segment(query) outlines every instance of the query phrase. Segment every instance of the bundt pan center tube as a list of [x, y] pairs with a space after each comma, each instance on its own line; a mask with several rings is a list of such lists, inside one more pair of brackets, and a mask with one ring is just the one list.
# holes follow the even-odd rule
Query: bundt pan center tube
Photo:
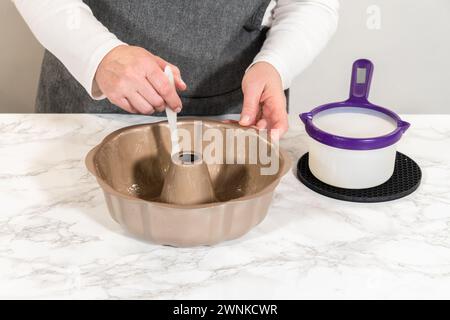
[[174, 154], [170, 163], [168, 171], [166, 175], [160, 197], [161, 201], [168, 203], [185, 205], [209, 203], [217, 201], [214, 192], [208, 168], [206, 164], [198, 153], [188, 151]]
[[[213, 139], [205, 139], [206, 133], [199, 145], [201, 149], [197, 151], [194, 141], [181, 139], [181, 152], [171, 155], [171, 147], [170, 132], [167, 121], [132, 126], [120, 129], [110, 134], [86, 155], [86, 167], [96, 178], [103, 191], [110, 215], [130, 233], [138, 237], [155, 243], [180, 247], [206, 245], [210, 245], [242, 236], [265, 218], [275, 189], [283, 175], [287, 173], [291, 167], [291, 160], [285, 151], [279, 149], [254, 129], [242, 128], [238, 124], [209, 120], [182, 119], [177, 122], [179, 130], [194, 134], [199, 122], [203, 132], [212, 132]], [[242, 157], [248, 160], [254, 144], [245, 143], [245, 150], [238, 150], [239, 143], [230, 143], [226, 138], [228, 129], [240, 130], [234, 139], [243, 133], [249, 138], [256, 138], [258, 150], [266, 150], [278, 164], [277, 170], [272, 174], [262, 174], [262, 169], [267, 169], [271, 164], [259, 159], [255, 162], [242, 162]], [[215, 152], [218, 158], [224, 160], [212, 163], [204, 160], [202, 155], [209, 152], [210, 141], [216, 141], [220, 136], [224, 139]], [[230, 149], [233, 156], [230, 163]]]

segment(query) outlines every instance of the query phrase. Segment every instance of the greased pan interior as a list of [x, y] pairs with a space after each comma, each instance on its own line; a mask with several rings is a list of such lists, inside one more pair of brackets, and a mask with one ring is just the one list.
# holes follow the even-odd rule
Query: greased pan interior
[[[245, 129], [246, 133], [257, 138], [258, 142], [263, 144], [270, 150], [274, 151], [279, 162], [279, 168], [274, 175], [261, 175], [261, 168], [265, 166], [260, 161], [252, 164], [207, 164], [207, 168], [215, 195], [214, 202], [187, 205], [163, 202], [161, 194], [167, 173], [171, 164], [170, 145], [170, 134], [167, 121], [154, 123], [132, 126], [118, 130], [110, 134], [97, 146], [90, 151], [86, 158], [86, 164], [89, 170], [97, 179], [104, 192], [109, 210], [114, 219], [135, 235], [157, 243], [181, 246], [212, 244], [225, 240], [235, 238], [247, 232], [264, 218], [271, 200], [273, 191], [280, 179], [291, 168], [291, 161], [283, 150], [275, 150], [273, 145], [253, 130]], [[225, 136], [226, 129], [243, 129], [236, 124], [209, 120], [201, 120], [202, 131], [213, 128]], [[184, 119], [177, 122], [180, 129], [193, 133], [195, 127], [196, 119]], [[193, 187], [184, 189], [182, 196], [188, 197], [190, 193], [201, 192], [201, 188], [196, 187], [195, 177], [186, 182]], [[235, 152], [235, 157], [249, 156], [249, 147], [246, 143], [244, 152]], [[189, 143], [182, 141], [181, 147], [187, 151], [194, 148], [194, 142]], [[226, 155], [227, 148], [234, 147], [224, 141], [222, 154]], [[209, 143], [203, 141], [201, 147], [204, 152]]]

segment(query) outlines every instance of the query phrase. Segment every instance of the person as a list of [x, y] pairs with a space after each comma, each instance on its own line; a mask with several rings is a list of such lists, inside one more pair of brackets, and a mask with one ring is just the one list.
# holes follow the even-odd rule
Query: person
[[[326, 44], [337, 28], [339, 0], [206, 0], [200, 1], [178, 0], [45, 0], [12, 0], [36, 37], [46, 49], [42, 66], [36, 103], [36, 112], [101, 113], [133, 113], [161, 115], [166, 106], [183, 115], [203, 115], [240, 114], [240, 124], [244, 126], [256, 126], [260, 129], [269, 129], [273, 138], [279, 138], [288, 128], [285, 90], [289, 88], [294, 77], [301, 73]], [[168, 64], [175, 73], [175, 88], [170, 85], [163, 71]]]

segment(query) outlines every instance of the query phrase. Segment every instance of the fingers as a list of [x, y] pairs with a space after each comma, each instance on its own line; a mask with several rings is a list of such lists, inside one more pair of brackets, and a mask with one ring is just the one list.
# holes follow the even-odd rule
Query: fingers
[[155, 110], [159, 112], [163, 112], [165, 108], [165, 103], [163, 99], [156, 91], [147, 80], [141, 85], [140, 84], [140, 88], [138, 91], [141, 96], [145, 98], [145, 99]]
[[254, 82], [250, 84], [243, 84], [244, 99], [243, 108], [241, 115], [241, 119], [239, 123], [244, 126], [254, 125], [260, 130], [266, 129], [270, 131], [270, 135], [273, 140], [279, 140], [282, 135], [288, 130], [288, 122], [286, 108], [286, 99], [283, 90], [277, 87], [268, 86], [266, 87], [263, 83]]
[[172, 64], [169, 63], [163, 59], [155, 55], [156, 61], [161, 69], [162, 69], [163, 71], [168, 64], [171, 68], [174, 76], [175, 85], [177, 89], [182, 91], [186, 90], [187, 86], [185, 83], [182, 79], [180, 69], [176, 66]]
[[127, 108], [130, 110], [128, 112], [135, 114], [139, 113], [138, 112], [130, 103], [128, 100], [129, 99], [123, 98], [124, 102], [124, 105], [128, 107]]
[[288, 119], [286, 109], [286, 99], [283, 92], [281, 91], [272, 95], [264, 101], [263, 112], [263, 118], [266, 122], [266, 128], [270, 130], [270, 135], [272, 139], [276, 141], [280, 139], [283, 134], [288, 130]]
[[153, 68], [151, 72], [147, 76], [148, 80], [156, 91], [162, 98], [166, 102], [167, 106], [176, 112], [181, 111], [182, 103], [177, 93], [175, 88], [169, 81], [169, 80], [162, 70], [158, 67], [159, 68]]
[[260, 83], [248, 84], [244, 83], [242, 87], [243, 93], [244, 94], [243, 107], [241, 114], [241, 117], [239, 123], [244, 126], [247, 126], [255, 124], [258, 115], [260, 111], [260, 100], [264, 89], [264, 85]]
[[150, 114], [154, 113], [155, 110], [152, 105], [150, 105], [148, 101], [142, 96], [137, 92], [134, 93], [136, 94], [133, 94], [128, 97], [127, 98], [132, 107], [138, 111], [139, 113], [146, 114]]
[[[167, 64], [171, 67], [174, 76], [174, 80], [176, 88], [179, 90], [183, 91], [187, 89], [187, 86], [183, 80], [182, 81], [181, 74], [179, 68], [171, 64]], [[164, 66], [163, 71], [165, 67], [166, 66]]]
[[113, 104], [130, 113], [138, 113], [138, 111], [134, 108], [132, 106], [129, 102], [126, 97], [116, 98], [112, 97], [107, 99]]
[[273, 123], [270, 129], [270, 135], [273, 140], [277, 141], [286, 133], [288, 129], [288, 124], [287, 117], [286, 115], [285, 119], [280, 119]]
[[267, 129], [267, 125], [268, 125], [266, 120], [265, 119], [261, 119], [257, 122], [256, 127], [260, 130]]
[[175, 80], [175, 86], [170, 83], [163, 71], [163, 69], [168, 63], [162, 59], [152, 54], [143, 48], [132, 46], [118, 46], [110, 51], [102, 60], [96, 71], [95, 78], [95, 82], [102, 93], [107, 96], [111, 102], [128, 112], [149, 114], [155, 111], [163, 111], [167, 105], [172, 109], [178, 112], [181, 110], [181, 100], [176, 92], [177, 88], [182, 90], [186, 89], [186, 85], [181, 78], [180, 71], [177, 67], [170, 64]]

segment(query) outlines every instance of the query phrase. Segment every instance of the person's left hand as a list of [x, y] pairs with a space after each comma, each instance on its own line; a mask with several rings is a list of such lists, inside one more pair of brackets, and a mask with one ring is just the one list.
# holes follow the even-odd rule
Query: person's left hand
[[288, 121], [286, 109], [286, 98], [283, 90], [282, 83], [279, 73], [271, 64], [264, 62], [257, 62], [246, 73], [242, 82], [242, 88], [244, 96], [243, 107], [240, 119], [239, 124], [243, 126], [255, 126], [259, 129], [265, 129], [270, 130], [271, 139], [278, 140], [288, 129]]

